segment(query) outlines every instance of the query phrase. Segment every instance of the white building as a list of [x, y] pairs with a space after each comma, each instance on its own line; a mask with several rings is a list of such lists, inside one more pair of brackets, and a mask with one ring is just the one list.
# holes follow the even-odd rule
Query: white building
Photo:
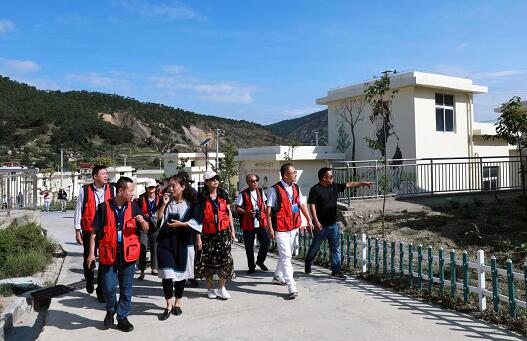
[[[186, 171], [194, 182], [195, 189], [197, 189], [203, 185], [203, 175], [207, 169], [216, 169], [216, 152], [209, 152], [207, 157], [202, 153], [197, 153], [166, 153], [161, 156], [163, 160], [165, 176], [169, 177], [178, 173], [178, 168], [183, 162], [184, 164], [183, 170]], [[224, 158], [224, 153], [218, 153], [218, 159], [221, 160]]]
[[[361, 110], [361, 117], [355, 128], [356, 140], [356, 151], [355, 160], [378, 160], [381, 156], [380, 152], [369, 148], [366, 137], [382, 144], [385, 131], [387, 138], [386, 154], [388, 159], [403, 159], [399, 164], [413, 162], [414, 171], [408, 178], [417, 186], [427, 187], [433, 192], [435, 187], [456, 182], [454, 188], [481, 188], [486, 173], [497, 173], [494, 165], [469, 164], [464, 171], [469, 175], [460, 177], [458, 172], [443, 172], [441, 179], [437, 180], [437, 174], [425, 174], [423, 166], [419, 173], [419, 166], [428, 161], [405, 161], [409, 159], [438, 158], [466, 158], [514, 155], [513, 147], [502, 140], [484, 139], [483, 135], [495, 135], [492, 124], [474, 123], [473, 96], [488, 92], [488, 87], [474, 84], [471, 79], [421, 72], [411, 71], [390, 76], [390, 88], [398, 91], [389, 103], [392, 114], [384, 130], [381, 120], [377, 120], [374, 124], [370, 121], [371, 107], [364, 99], [364, 90], [373, 84], [374, 80], [328, 91], [327, 95], [316, 100], [317, 104], [328, 106], [328, 144], [336, 148], [339, 137], [339, 129], [342, 125], [351, 137], [350, 128], [345, 122], [342, 115], [349, 115], [350, 105], [355, 116]], [[498, 171], [504, 174], [513, 174], [505, 163]], [[393, 181], [399, 186], [401, 171], [394, 168], [394, 176], [400, 178]], [[352, 160], [351, 147], [345, 151], [347, 160]], [[438, 163], [454, 162], [437, 160]], [[419, 179], [431, 179], [429, 183]], [[441, 182], [433, 185], [434, 180]]]
[[[291, 148], [288, 146], [267, 146], [263, 147], [244, 148], [238, 149], [238, 155], [236, 159], [239, 163], [239, 181], [238, 190], [242, 190], [247, 187], [245, 180], [246, 175], [250, 173], [258, 175], [260, 179], [260, 185], [265, 191], [280, 180], [280, 169], [281, 165], [288, 162], [286, 156], [291, 156]], [[335, 151], [333, 147], [323, 146], [299, 146], [294, 149], [292, 157], [294, 165], [297, 171], [297, 183], [304, 196], [307, 196], [311, 187], [318, 182], [318, 170], [323, 167], [327, 167], [336, 160], [343, 160], [344, 154]]]

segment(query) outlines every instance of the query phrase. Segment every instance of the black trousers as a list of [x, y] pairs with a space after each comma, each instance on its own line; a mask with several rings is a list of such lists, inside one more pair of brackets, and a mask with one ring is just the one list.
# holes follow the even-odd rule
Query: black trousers
[[165, 299], [169, 300], [175, 296], [178, 299], [182, 298], [184, 290], [186, 280], [178, 281], [174, 281], [171, 279], [164, 279], [163, 278], [162, 283]]
[[158, 267], [157, 254], [157, 241], [156, 243], [158, 232], [150, 233], [147, 236], [145, 232], [141, 232], [144, 236], [142, 235], [140, 239], [140, 255], [138, 263], [138, 270], [146, 270], [147, 260], [147, 245], [150, 250], [150, 256], [151, 268], [156, 271]]
[[[89, 264], [87, 264], [87, 258], [89, 254], [91, 233], [83, 230], [82, 232], [83, 248], [83, 261], [84, 277], [87, 282], [94, 282], [94, 272], [89, 269]], [[102, 279], [101, 272], [101, 268], [99, 265], [97, 273], [97, 292], [101, 292], [102, 288], [100, 285], [101, 277]], [[98, 246], [96, 242], [95, 251], [96, 256], [97, 254], [97, 250]]]
[[253, 229], [252, 231], [243, 231], [243, 235], [246, 253], [248, 265], [249, 269], [255, 269], [254, 250], [254, 244], [255, 236], [257, 237], [259, 242], [260, 246], [256, 262], [260, 264], [264, 262], [266, 258], [270, 242], [269, 237], [267, 233], [267, 229], [263, 227]]

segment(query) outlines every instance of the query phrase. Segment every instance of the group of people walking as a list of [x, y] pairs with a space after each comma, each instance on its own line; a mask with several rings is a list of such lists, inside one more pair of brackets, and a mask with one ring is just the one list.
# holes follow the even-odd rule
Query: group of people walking
[[[112, 327], [117, 314], [117, 328], [123, 331], [133, 331], [133, 325], [128, 321], [131, 305], [132, 285], [136, 264], [140, 272], [138, 279], [143, 280], [145, 275], [147, 246], [151, 252], [151, 273], [160, 277], [165, 299], [165, 309], [159, 316], [159, 320], [166, 320], [172, 315], [182, 315], [182, 299], [186, 281], [197, 287], [196, 278], [205, 278], [207, 285], [207, 298], [212, 299], [219, 298], [225, 300], [231, 298], [225, 283], [234, 277], [234, 266], [230, 248], [235, 236], [233, 216], [229, 196], [219, 185], [219, 177], [214, 171], [207, 171], [204, 175], [205, 187], [198, 193], [193, 187], [189, 177], [184, 171], [171, 177], [162, 189], [153, 179], [147, 183], [145, 193], [133, 201], [135, 185], [131, 178], [121, 177], [115, 185], [108, 183], [106, 168], [97, 166], [92, 171], [93, 183], [82, 186], [75, 213], [76, 241], [84, 246], [84, 272], [87, 292], [91, 294], [95, 290], [99, 301], [106, 303], [105, 328]], [[323, 239], [328, 239], [332, 256], [332, 276], [341, 279], [347, 278], [340, 272], [339, 234], [336, 222], [336, 200], [338, 192], [350, 187], [371, 186], [369, 182], [349, 182], [345, 184], [334, 184], [330, 167], [319, 170], [319, 183], [312, 188], [306, 203], [296, 182], [296, 170], [292, 164], [285, 164], [280, 168], [281, 180], [269, 189], [267, 195], [258, 185], [259, 177], [253, 173], [246, 176], [247, 188], [238, 194], [234, 207], [239, 217], [247, 256], [248, 274], [254, 274], [257, 266], [263, 271], [269, 271], [265, 263], [271, 239], [275, 239], [279, 256], [272, 282], [286, 286], [291, 300], [298, 295], [291, 259], [302, 221], [301, 213], [304, 217], [309, 231], [313, 231], [314, 238], [305, 261], [305, 272], [310, 274], [313, 261]], [[97, 253], [99, 260], [96, 289], [94, 272]], [[254, 256], [255, 238], [260, 243], [256, 260]], [[118, 283], [119, 299], [115, 298]], [[215, 289], [214, 280], [219, 280]]]

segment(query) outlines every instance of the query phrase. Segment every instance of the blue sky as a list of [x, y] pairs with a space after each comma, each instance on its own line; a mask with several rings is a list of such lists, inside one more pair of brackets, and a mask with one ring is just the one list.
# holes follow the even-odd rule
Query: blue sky
[[400, 1], [185, 1], [119, 0], [95, 1], [65, 0], [0, 2], [0, 74], [46, 89], [81, 89], [115, 93], [145, 101], [157, 102], [201, 113], [249, 120], [264, 124], [299, 116], [326, 108], [315, 104], [316, 98], [324, 96], [329, 89], [366, 80], [386, 69], [427, 71], [472, 78], [477, 84], [489, 86], [489, 94], [475, 97], [476, 120], [493, 120], [496, 116], [492, 109], [515, 94], [527, 100], [527, 53], [525, 17], [527, 1], [438, 1], [434, 2]]

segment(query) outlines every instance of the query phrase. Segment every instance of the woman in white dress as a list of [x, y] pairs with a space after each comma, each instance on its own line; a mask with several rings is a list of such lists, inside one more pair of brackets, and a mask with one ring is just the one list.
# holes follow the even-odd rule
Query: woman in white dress
[[159, 320], [166, 320], [171, 314], [182, 315], [181, 303], [186, 279], [194, 278], [194, 242], [196, 233], [201, 233], [202, 227], [201, 211], [197, 203], [197, 195], [195, 190], [190, 186], [189, 181], [182, 173], [170, 178], [168, 187], [165, 191], [161, 205], [157, 212], [157, 221], [160, 228], [157, 241], [158, 277], [162, 279], [163, 289], [166, 302], [166, 307], [163, 313], [159, 316]]

